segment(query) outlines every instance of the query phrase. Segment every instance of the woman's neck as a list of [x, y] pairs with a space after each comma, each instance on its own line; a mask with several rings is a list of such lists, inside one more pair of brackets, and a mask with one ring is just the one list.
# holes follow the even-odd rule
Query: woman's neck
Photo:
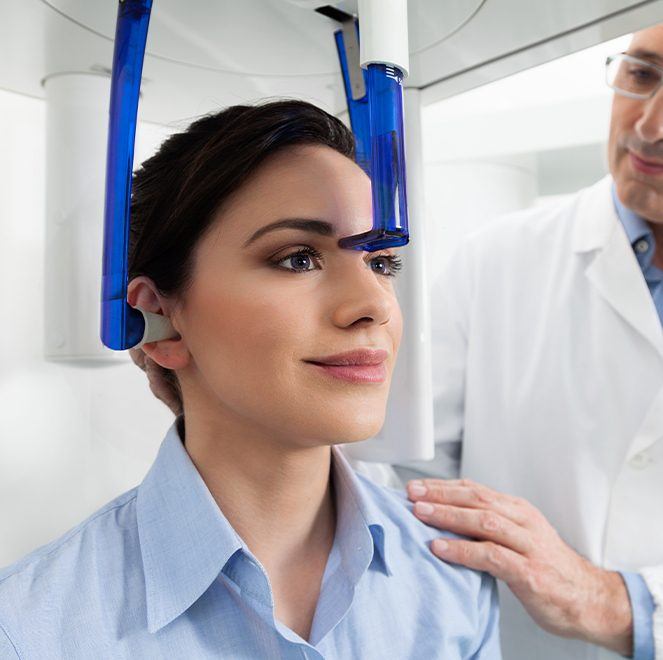
[[327, 557], [332, 545], [335, 531], [335, 508], [330, 476], [331, 454], [329, 446], [299, 447], [270, 440], [223, 421], [186, 415], [185, 448], [224, 515], [252, 552], [265, 567], [270, 577], [292, 571], [293, 566], [319, 561], [321, 556]]

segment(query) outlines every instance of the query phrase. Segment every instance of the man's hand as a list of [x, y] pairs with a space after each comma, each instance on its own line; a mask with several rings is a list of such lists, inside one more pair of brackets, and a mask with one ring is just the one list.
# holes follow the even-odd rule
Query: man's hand
[[468, 480], [449, 480], [428, 479], [408, 482], [408, 494], [414, 505], [415, 515], [429, 525], [477, 540], [435, 539], [431, 545], [432, 552], [444, 560], [487, 572], [506, 583], [534, 620], [547, 631], [560, 636], [577, 638], [604, 646], [625, 656], [632, 655], [632, 614], [627, 589], [619, 573], [600, 569], [578, 554], [564, 542], [539, 510], [525, 500], [500, 493]]
[[129, 353], [134, 363], [147, 373], [150, 388], [153, 394], [173, 411], [176, 416], [182, 414], [182, 408], [178, 399], [165, 381], [162, 374], [157, 365], [141, 348], [131, 348]]

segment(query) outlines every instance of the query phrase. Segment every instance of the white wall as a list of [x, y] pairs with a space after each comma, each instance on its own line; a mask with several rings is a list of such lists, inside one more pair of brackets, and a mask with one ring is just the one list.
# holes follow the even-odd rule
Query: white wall
[[605, 83], [605, 60], [608, 55], [626, 50], [631, 36], [624, 36], [494, 82], [425, 108], [423, 116], [427, 209], [431, 227], [430, 262], [432, 266], [431, 284], [461, 239], [501, 214], [545, 202], [545, 197], [573, 192], [596, 181], [607, 173], [605, 153], [609, 126], [612, 92]]
[[[126, 356], [123, 364], [98, 368], [85, 368], [45, 361], [42, 354], [45, 211], [45, 102], [0, 91], [0, 274], [2, 309], [0, 331], [0, 566], [10, 563], [30, 550], [60, 535], [113, 497], [138, 484], [151, 464], [162, 437], [174, 417], [152, 394], [142, 373]], [[138, 134], [136, 163], [151, 153], [169, 130], [141, 123]]]

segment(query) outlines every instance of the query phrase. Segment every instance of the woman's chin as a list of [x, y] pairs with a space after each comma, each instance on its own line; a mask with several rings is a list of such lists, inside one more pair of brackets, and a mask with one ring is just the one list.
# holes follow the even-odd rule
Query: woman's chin
[[380, 416], [379, 418], [356, 420], [347, 419], [347, 423], [335, 425], [335, 433], [331, 442], [335, 444], [338, 443], [351, 443], [360, 442], [372, 438], [380, 432], [384, 423], [384, 417]]

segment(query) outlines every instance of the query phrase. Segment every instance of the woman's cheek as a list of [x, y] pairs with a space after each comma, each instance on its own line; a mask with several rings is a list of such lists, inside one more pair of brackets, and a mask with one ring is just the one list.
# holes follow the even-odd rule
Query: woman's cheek
[[292, 301], [278, 296], [267, 298], [253, 296], [253, 300], [247, 297], [229, 302], [225, 308], [233, 310], [232, 316], [220, 316], [218, 336], [224, 338], [226, 346], [230, 351], [264, 367], [268, 364], [273, 368], [286, 365], [278, 364], [287, 359], [298, 361], [307, 356], [296, 353], [306, 351], [312, 342], [306, 339], [307, 333], [313, 331], [311, 311], [303, 305], [298, 305], [292, 310]]

